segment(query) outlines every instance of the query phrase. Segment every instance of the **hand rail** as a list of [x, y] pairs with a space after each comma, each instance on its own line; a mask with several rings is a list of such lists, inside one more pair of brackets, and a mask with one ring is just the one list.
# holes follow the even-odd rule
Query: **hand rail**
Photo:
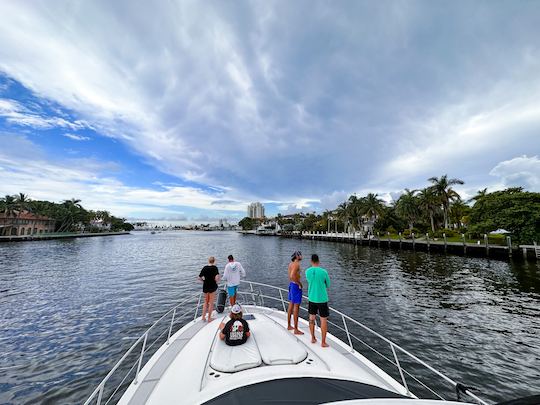
[[[200, 299], [201, 293], [193, 294], [181, 301], [171, 308], [142, 333], [101, 381], [84, 403], [84, 405], [89, 405], [97, 397], [96, 405], [100, 405], [103, 399], [103, 394], [105, 385], [114, 374], [119, 367], [123, 364], [126, 359], [143, 340], [141, 352], [134, 364], [120, 384], [121, 386], [126, 378], [133, 369], [135, 364], [138, 364], [136, 376], [133, 382], [137, 384], [138, 375], [142, 366], [144, 354], [148, 351], [150, 347], [146, 348], [146, 343], [150, 332], [162, 321], [170, 314], [173, 313], [173, 317], [171, 319], [170, 327], [164, 330], [169, 332], [166, 344], [169, 344], [170, 335], [172, 331], [173, 324], [175, 319], [176, 311], [181, 305], [183, 305], [199, 296], [199, 303], [195, 308], [191, 308], [190, 312], [184, 314], [180, 317], [176, 318], [176, 320], [184, 319], [192, 310], [197, 311], [200, 304]], [[151, 346], [160, 338], [164, 336], [162, 332], [150, 346]], [[119, 387], [114, 391], [112, 395], [115, 394]]]
[[[185, 319], [193, 311], [196, 320], [201, 302], [202, 293], [195, 293], [176, 304], [157, 320], [143, 333], [136, 340], [98, 385], [83, 404], [88, 405], [97, 398], [97, 405], [101, 405], [103, 398], [105, 385], [126, 359], [142, 341], [142, 347], [140, 353], [128, 372], [105, 403], [110, 401], [132, 371], [137, 366], [135, 377], [132, 382], [137, 385], [140, 371], [143, 366], [144, 356], [156, 342], [167, 334], [167, 338], [165, 344], [169, 345], [174, 322]], [[366, 346], [392, 364], [397, 367], [404, 387], [409, 395], [411, 395], [405, 376], [409, 376], [439, 398], [443, 399], [443, 397], [415, 377], [409, 372], [401, 367], [397, 354], [396, 349], [417, 363], [423, 366], [440, 377], [455, 389], [459, 387], [463, 388], [462, 384], [458, 383], [387, 338], [358, 321], [343, 313], [329, 306], [331, 312], [339, 315], [343, 323], [343, 327], [329, 321], [329, 323], [346, 334], [351, 351], [355, 351], [352, 338]], [[242, 280], [241, 283], [249, 285], [250, 291], [237, 291], [241, 295], [251, 296], [255, 306], [259, 305], [255, 298], [256, 296], [263, 304], [265, 298], [282, 303], [283, 311], [286, 312], [286, 303], [283, 292], [289, 293], [286, 289], [263, 283]], [[353, 323], [389, 345], [395, 361], [393, 361], [350, 332], [347, 321]], [[172, 312], [171, 322], [167, 322], [167, 326], [151, 344], [147, 346], [148, 337], [150, 332]], [[180, 306], [198, 297], [198, 301], [193, 308], [177, 317], [177, 311]], [[252, 286], [265, 287], [279, 292], [279, 297], [272, 296], [263, 294], [260, 288], [257, 294]], [[469, 396], [482, 405], [489, 405], [487, 402], [478, 397], [467, 389], [463, 389], [463, 393]], [[302, 311], [307, 311], [306, 307], [301, 307]], [[308, 297], [302, 296], [307, 301]]]
[[[395, 348], [417, 363], [423, 366], [440, 377], [455, 388], [462, 384], [460, 384], [428, 364], [394, 342], [375, 331], [367, 326], [345, 314], [329, 306], [330, 311], [340, 316], [343, 320], [345, 327], [345, 333], [352, 349], [352, 345], [351, 336], [359, 340], [361, 340], [349, 332], [348, 328], [345, 322], [347, 320], [360, 327], [376, 337], [389, 344], [392, 350], [394, 358], [404, 386], [409, 393], [409, 390], [403, 372], [410, 375], [410, 374], [403, 369], [400, 364], [395, 351]], [[261, 297], [278, 300], [282, 302], [284, 310], [285, 312], [285, 302], [283, 296], [283, 292], [288, 292], [286, 289], [259, 282], [241, 280], [241, 283], [249, 284], [252, 290], [253, 285], [273, 289], [279, 291], [280, 298], [277, 298], [261, 294]], [[489, 403], [483, 400], [467, 389], [463, 392], [482, 405], [489, 405]], [[307, 302], [308, 298], [304, 295], [303, 297]]]

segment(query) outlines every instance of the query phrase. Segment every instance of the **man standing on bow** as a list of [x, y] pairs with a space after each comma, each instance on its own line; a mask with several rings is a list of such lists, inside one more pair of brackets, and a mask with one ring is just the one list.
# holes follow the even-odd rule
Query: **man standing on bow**
[[[303, 332], [298, 329], [298, 323], [299, 309], [302, 299], [303, 286], [301, 280], [301, 274], [300, 263], [302, 259], [302, 253], [299, 251], [295, 251], [291, 257], [291, 262], [288, 267], [289, 287], [288, 298], [289, 302], [288, 311], [288, 330], [294, 330], [294, 334], [303, 335]], [[291, 315], [294, 319], [294, 328], [291, 324]]]
[[227, 281], [227, 290], [229, 297], [230, 301], [230, 305], [233, 306], [236, 304], [236, 296], [238, 287], [240, 283], [240, 279], [245, 277], [246, 273], [244, 269], [240, 263], [235, 261], [233, 256], [229, 254], [228, 261], [229, 261], [225, 267], [223, 276], [221, 280]]
[[313, 254], [311, 257], [311, 267], [306, 270], [306, 276], [308, 283], [308, 301], [309, 325], [311, 336], [311, 342], [316, 344], [317, 340], [315, 334], [315, 321], [317, 313], [319, 314], [321, 323], [321, 347], [330, 347], [326, 342], [327, 328], [327, 319], [329, 315], [328, 298], [327, 290], [330, 286], [330, 280], [327, 272], [324, 268], [320, 267], [319, 258], [317, 254]]

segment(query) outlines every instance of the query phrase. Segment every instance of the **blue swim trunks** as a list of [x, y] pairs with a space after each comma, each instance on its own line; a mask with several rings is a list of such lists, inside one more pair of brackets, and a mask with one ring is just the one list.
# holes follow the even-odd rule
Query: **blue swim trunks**
[[293, 282], [290, 282], [289, 287], [288, 299], [290, 303], [297, 304], [301, 304], [302, 298], [302, 290], [299, 286], [299, 285]]
[[238, 286], [237, 285], [235, 286], [227, 286], [227, 291], [229, 296], [231, 297], [236, 295], [237, 290]]

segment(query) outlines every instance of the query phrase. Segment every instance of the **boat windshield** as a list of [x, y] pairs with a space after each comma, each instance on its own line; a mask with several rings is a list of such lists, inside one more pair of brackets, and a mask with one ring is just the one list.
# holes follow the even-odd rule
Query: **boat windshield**
[[273, 380], [249, 385], [232, 390], [205, 403], [205, 405], [221, 405], [225, 403], [291, 403], [307, 405], [356, 399], [387, 398], [408, 398], [399, 394], [371, 385], [352, 381], [323, 378], [302, 377], [304, 378], [289, 378]]

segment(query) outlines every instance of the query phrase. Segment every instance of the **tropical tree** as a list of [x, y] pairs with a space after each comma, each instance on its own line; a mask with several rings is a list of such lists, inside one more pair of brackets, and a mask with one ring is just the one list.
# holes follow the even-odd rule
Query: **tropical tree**
[[450, 206], [449, 213], [449, 217], [452, 223], [460, 226], [464, 225], [467, 221], [466, 219], [472, 208], [466, 204], [460, 199], [453, 202]]
[[[470, 216], [471, 222], [469, 228], [471, 232], [482, 233], [487, 233], [502, 228], [510, 232], [515, 241], [522, 244], [532, 243], [535, 241], [540, 241], [540, 193], [527, 192], [520, 188], [510, 188], [505, 190], [493, 192], [485, 195], [482, 199], [477, 201], [472, 208]], [[483, 200], [483, 204], [478, 203]]]
[[[16, 215], [16, 204], [15, 199], [13, 196], [9, 195], [5, 195], [5, 197], [1, 198], [0, 201], [0, 206], [6, 218], [13, 217], [17, 216]], [[6, 226], [6, 229], [4, 234], [10, 235], [12, 227], [11, 223], [9, 226]]]
[[439, 178], [436, 177], [432, 177], [428, 179], [432, 184], [432, 188], [436, 196], [439, 198], [442, 210], [443, 210], [444, 226], [446, 228], [448, 228], [448, 212], [450, 203], [460, 198], [459, 194], [450, 186], [461, 184], [459, 185], [464, 184], [464, 181], [457, 179], [448, 179], [448, 175], [444, 175]]
[[370, 193], [362, 199], [363, 210], [365, 215], [371, 218], [377, 219], [377, 217], [383, 213], [385, 207], [383, 200], [379, 199], [378, 194]]
[[432, 232], [435, 232], [435, 221], [434, 219], [437, 212], [440, 208], [439, 200], [432, 187], [428, 187], [419, 191], [419, 193], [417, 196], [420, 210], [428, 216]]
[[343, 223], [344, 231], [346, 231], [350, 221], [350, 210], [348, 206], [347, 202], [344, 202], [339, 205], [335, 211], [335, 215], [340, 222]]
[[399, 199], [396, 201], [395, 208], [397, 215], [406, 220], [411, 231], [414, 227], [414, 224], [418, 218], [421, 214], [419, 206], [419, 201], [415, 194], [416, 194], [417, 190], [411, 190], [406, 187], [405, 193], [401, 195]]
[[30, 210], [30, 203], [31, 201], [27, 195], [23, 193], [20, 193], [14, 197], [15, 206], [18, 211], [18, 217], [23, 211], [27, 211]]

